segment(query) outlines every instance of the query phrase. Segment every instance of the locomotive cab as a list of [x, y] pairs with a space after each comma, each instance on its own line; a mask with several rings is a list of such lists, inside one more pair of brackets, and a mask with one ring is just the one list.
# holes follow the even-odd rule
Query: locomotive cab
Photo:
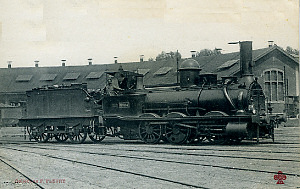
[[[104, 111], [105, 115], [114, 115], [118, 114], [123, 115], [139, 115], [142, 111], [142, 103], [144, 96], [143, 94], [133, 93], [138, 89], [143, 88], [142, 79], [144, 75], [129, 71], [123, 71], [123, 69], [121, 65], [117, 72], [106, 72], [109, 76], [107, 84], [105, 88], [106, 89], [106, 93], [103, 99], [103, 103]], [[112, 93], [107, 90], [114, 90], [114, 93]], [[111, 89], [111, 85], [112, 87], [114, 89]]]
[[106, 89], [111, 88], [115, 91], [118, 92], [127, 92], [131, 90], [143, 89], [143, 76], [144, 75], [129, 71], [124, 71], [121, 65], [118, 70], [118, 71], [111, 72], [107, 72], [105, 73], [109, 76], [107, 78]]
[[134, 122], [119, 120], [120, 117], [125, 117], [138, 116], [142, 114], [142, 110], [144, 105], [145, 98], [145, 94], [136, 92], [144, 88], [143, 83], [143, 76], [144, 75], [129, 71], [123, 71], [123, 69], [121, 65], [117, 72], [105, 72], [108, 76], [108, 80], [104, 92], [104, 96], [102, 100], [103, 108], [103, 118], [105, 122], [105, 126], [111, 129], [112, 136], [118, 136], [125, 140], [138, 139], [138, 133], [136, 133], [136, 126]]

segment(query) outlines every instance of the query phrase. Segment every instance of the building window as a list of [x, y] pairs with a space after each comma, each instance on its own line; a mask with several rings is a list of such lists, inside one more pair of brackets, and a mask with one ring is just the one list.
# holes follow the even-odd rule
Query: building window
[[268, 99], [268, 101], [275, 102], [283, 102], [284, 100], [284, 76], [283, 71], [276, 69], [271, 69], [273, 70], [268, 70], [264, 71], [264, 78], [265, 92], [266, 96]]

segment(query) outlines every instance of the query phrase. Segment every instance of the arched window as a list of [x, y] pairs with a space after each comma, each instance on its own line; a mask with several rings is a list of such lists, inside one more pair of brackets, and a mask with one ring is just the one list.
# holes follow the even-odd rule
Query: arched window
[[282, 70], [276, 69], [271, 69], [269, 70], [265, 70], [264, 73], [264, 80], [265, 94], [267, 98], [268, 96], [268, 101], [275, 102], [283, 102], [284, 100], [284, 75]]

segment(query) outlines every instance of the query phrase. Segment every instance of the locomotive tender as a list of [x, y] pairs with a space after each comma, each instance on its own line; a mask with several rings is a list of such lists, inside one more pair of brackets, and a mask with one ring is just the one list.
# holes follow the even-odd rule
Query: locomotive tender
[[91, 139], [96, 141], [100, 139], [97, 139], [94, 130], [99, 128], [97, 127], [99, 122], [99, 115], [101, 111], [101, 107], [88, 99], [90, 95], [87, 91], [87, 86], [84, 84], [73, 84], [70, 86], [64, 86], [37, 88], [26, 92], [27, 96], [27, 100], [25, 114], [23, 118], [19, 120], [19, 124], [26, 127], [29, 134], [30, 138], [40, 142], [45, 142], [54, 137], [57, 141], [61, 142], [65, 141], [69, 138], [74, 143], [82, 143], [86, 138], [88, 133]]
[[157, 143], [163, 140], [175, 144], [198, 142], [206, 140], [215, 143], [222, 143], [226, 141], [238, 142], [244, 139], [272, 138], [274, 141], [274, 127], [266, 111], [263, 89], [252, 74], [252, 41], [240, 42], [240, 55], [241, 77], [224, 77], [218, 82], [216, 74], [202, 74], [201, 69], [197, 61], [190, 59], [183, 61], [179, 70], [180, 81], [179, 85], [144, 89], [143, 83], [143, 75], [133, 72], [125, 71], [121, 68], [115, 72], [106, 72], [110, 77], [108, 84], [101, 94], [97, 93], [88, 93], [86, 85], [82, 84], [73, 85], [69, 87], [59, 87], [34, 89], [27, 92], [28, 99], [27, 104], [27, 116], [20, 120], [20, 124], [27, 127], [30, 137], [43, 143], [53, 137], [60, 142], [69, 139], [74, 143], [82, 143], [88, 135], [95, 143], [103, 140], [105, 136], [117, 136], [126, 140], [139, 139], [147, 143]]

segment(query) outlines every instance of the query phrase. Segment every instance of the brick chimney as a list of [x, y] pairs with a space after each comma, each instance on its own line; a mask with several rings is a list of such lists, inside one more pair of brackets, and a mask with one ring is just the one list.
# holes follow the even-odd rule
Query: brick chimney
[[89, 58], [88, 61], [88, 65], [92, 65], [92, 58]]
[[144, 55], [140, 55], [140, 62], [143, 62]]
[[12, 61], [7, 61], [8, 65], [8, 68], [11, 68], [12, 66]]
[[39, 63], [38, 65], [39, 61], [37, 60], [33, 62], [35, 62], [35, 67], [39, 67]]
[[189, 51], [191, 52], [191, 57], [194, 58], [196, 57], [196, 51], [194, 50]]
[[65, 64], [66, 60], [62, 59], [64, 60], [61, 60], [62, 64], [62, 67], [65, 67]]
[[270, 40], [268, 42], [268, 46], [269, 48], [273, 46], [274, 45], [274, 41]]

